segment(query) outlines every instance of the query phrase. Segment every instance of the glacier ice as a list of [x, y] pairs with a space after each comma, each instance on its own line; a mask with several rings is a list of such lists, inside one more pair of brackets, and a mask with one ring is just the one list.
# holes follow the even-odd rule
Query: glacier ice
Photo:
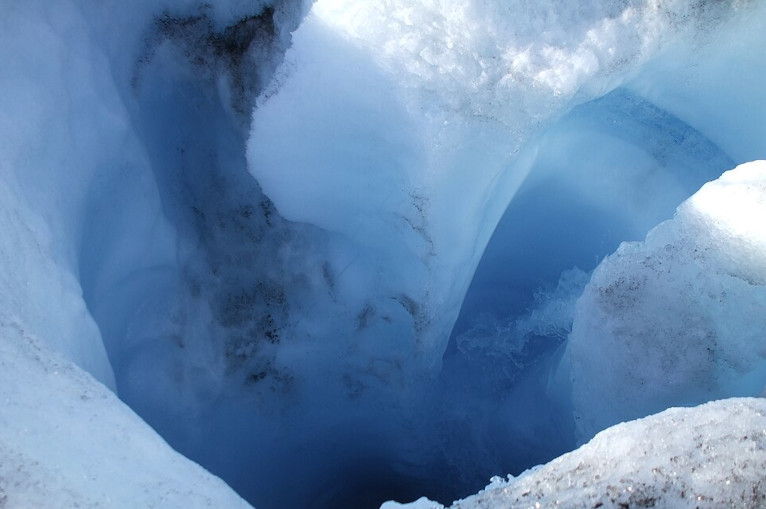
[[[80, 367], [113, 391], [178, 451], [220, 476], [250, 502], [261, 508], [375, 506], [387, 498], [412, 499], [424, 494], [444, 502], [478, 489], [489, 475], [520, 471], [559, 455], [611, 422], [713, 397], [753, 394], [763, 372], [745, 345], [722, 345], [713, 377], [686, 400], [660, 401], [648, 391], [640, 413], [591, 407], [581, 372], [589, 286], [576, 312], [574, 303], [601, 259], [624, 241], [637, 240], [703, 184], [743, 161], [763, 158], [764, 92], [757, 82], [763, 70], [763, 6], [756, 2], [645, 1], [552, 3], [460, 1], [147, 1], [32, 0], [3, 5], [0, 78], [0, 320], [5, 364], [24, 358], [3, 380], [8, 400], [36, 397], [31, 389], [52, 355], [69, 380], [89, 380]], [[93, 417], [72, 397], [72, 415], [35, 432], [53, 440], [82, 420], [108, 415], [150, 444], [157, 439], [102, 389], [91, 389], [109, 401]], [[0, 413], [4, 452], [33, 413]], [[191, 468], [175, 455], [153, 460], [170, 473]], [[55, 410], [56, 385], [39, 385], [40, 397]], [[27, 337], [45, 354], [25, 355]], [[749, 313], [731, 302], [733, 319]], [[115, 437], [86, 427], [110, 444]]]

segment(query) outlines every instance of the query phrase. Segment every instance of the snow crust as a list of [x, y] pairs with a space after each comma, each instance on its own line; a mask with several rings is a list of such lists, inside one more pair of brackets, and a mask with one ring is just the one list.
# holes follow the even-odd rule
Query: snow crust
[[[449, 506], [454, 509], [475, 509], [553, 507], [585, 508], [600, 507], [695, 507], [704, 508], [740, 506], [755, 507], [766, 503], [766, 487], [762, 472], [766, 465], [766, 401], [762, 399], [735, 398], [706, 404], [695, 408], [673, 408], [653, 416], [614, 426], [600, 433], [584, 446], [551, 462], [505, 480], [496, 477], [481, 493], [456, 502]], [[445, 506], [424, 499], [411, 504], [386, 503], [381, 509], [405, 508], [440, 509]]]

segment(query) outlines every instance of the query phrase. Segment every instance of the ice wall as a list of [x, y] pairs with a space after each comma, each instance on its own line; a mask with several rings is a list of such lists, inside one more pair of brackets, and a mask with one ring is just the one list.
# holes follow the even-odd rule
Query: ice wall
[[[107, 329], [107, 349], [120, 348], [123, 337], [110, 329], [123, 329], [136, 309], [174, 285], [179, 269], [177, 257], [177, 230], [166, 217], [168, 193], [161, 197], [156, 171], [140, 125], [131, 117], [136, 108], [136, 76], [158, 43], [151, 44], [159, 22], [177, 13], [179, 17], [205, 18], [211, 26], [233, 23], [243, 15], [245, 3], [221, 3], [203, 8], [193, 2], [170, 4], [143, 3], [127, 6], [118, 3], [58, 2], [30, 2], [4, 5], [2, 91], [2, 164], [4, 235], [3, 313], [18, 314], [39, 336], [110, 386], [115, 386], [98, 330], [89, 313], [99, 314], [99, 306], [118, 309], [106, 318], [96, 316], [100, 329]], [[289, 34], [276, 31], [273, 36], [286, 46]], [[286, 9], [277, 9], [275, 16], [287, 17]], [[294, 18], [299, 19], [301, 7], [296, 3]], [[266, 60], [260, 71], [275, 65]], [[249, 5], [257, 14], [265, 7]], [[222, 83], [222, 92], [236, 87]]]
[[[152, 195], [151, 183], [130, 176], [142, 173], [140, 151], [125, 120], [124, 110], [114, 87], [107, 78], [110, 71], [106, 59], [91, 44], [87, 22], [73, 3], [65, 2], [51, 6], [44, 2], [4, 4], [2, 39], [4, 59], [0, 78], [2, 82], [2, 133], [3, 227], [3, 312], [6, 321], [17, 319], [44, 341], [58, 349], [109, 386], [114, 386], [112, 369], [107, 360], [99, 332], [83, 302], [78, 263], [80, 244], [89, 232], [86, 224], [90, 189], [114, 177], [132, 181], [125, 194], [132, 191]], [[118, 205], [123, 195], [117, 194], [111, 203]], [[108, 173], [109, 177], [98, 179], [101, 173]], [[125, 157], [113, 158], [115, 151]]]
[[[146, 478], [128, 480], [122, 488], [116, 478], [127, 470], [142, 470], [170, 490], [181, 490], [178, 506], [242, 504], [236, 496], [175, 454], [113, 397], [102, 405], [103, 389], [67, 363], [71, 360], [116, 392], [177, 448], [200, 450], [200, 443], [220, 443], [200, 436], [199, 414], [227, 388], [223, 381], [231, 378], [238, 387], [252, 374], [234, 370], [237, 328], [222, 335], [220, 322], [243, 307], [240, 286], [220, 290], [253, 265], [252, 250], [257, 229], [246, 222], [255, 209], [262, 224], [271, 210], [245, 169], [243, 138], [253, 96], [241, 97], [241, 90], [267, 80], [306, 6], [302, 3], [217, 2], [214, 6], [195, 2], [3, 2], [2, 4], [0, 92], [0, 213], [3, 219], [0, 231], [0, 325], [18, 334], [3, 334], [3, 375], [4, 400], [18, 404], [2, 414], [2, 464], [9, 468], [46, 468], [38, 480], [43, 489], [24, 484], [23, 496], [57, 496], [69, 488], [75, 504], [94, 495], [125, 504], [124, 494], [143, 489], [148, 505], [169, 494], [146, 487]], [[222, 181], [220, 167], [245, 176], [207, 198], [211, 182]], [[217, 227], [196, 226], [192, 217], [200, 193], [206, 196], [205, 212]], [[227, 237], [221, 231], [235, 231], [227, 245], [240, 245], [239, 251], [204, 249]], [[200, 490], [176, 488], [175, 477], [200, 480]], [[186, 79], [198, 89], [165, 88], [196, 72], [198, 80]], [[179, 155], [191, 147], [199, 165], [187, 168]], [[99, 403], [83, 409], [77, 402], [81, 385], [83, 402], [95, 391]], [[259, 279], [262, 296], [272, 289], [264, 271], [249, 277]], [[145, 455], [146, 466], [130, 447], [158, 449], [157, 455]], [[104, 475], [92, 483], [79, 484], [79, 471]], [[19, 355], [32, 340], [43, 353]], [[50, 354], [62, 368], [42, 368]], [[114, 456], [97, 456], [96, 448], [114, 450]], [[59, 470], [69, 465], [74, 469], [57, 482]], [[136, 437], [136, 442], [119, 441], [120, 433]], [[274, 328], [270, 323], [256, 323], [260, 332]], [[44, 383], [38, 378], [60, 374], [59, 379]], [[208, 488], [221, 496], [197, 497]], [[18, 504], [17, 493], [8, 493], [9, 504]], [[217, 265], [229, 266], [216, 280]], [[55, 452], [48, 459], [41, 456], [46, 447]], [[260, 313], [249, 322], [269, 321]], [[71, 448], [50, 445], [71, 440]], [[103, 433], [112, 421], [121, 427]], [[248, 43], [260, 37], [252, 52]], [[147, 94], [146, 83], [158, 88]], [[196, 118], [192, 112], [207, 103]]]
[[544, 462], [570, 449], [574, 443], [567, 370], [552, 375], [557, 364], [569, 362], [563, 352], [572, 324], [574, 305], [598, 262], [625, 240], [643, 238], [648, 230], [672, 214], [676, 206], [704, 183], [734, 165], [730, 157], [695, 128], [622, 87], [607, 95], [579, 106], [557, 121], [540, 139], [538, 153], [529, 174], [507, 208], [486, 249], [469, 288], [444, 356], [444, 405], [442, 417], [453, 430], [465, 425], [467, 413], [473, 430], [496, 438], [499, 430], [507, 430], [503, 436], [474, 447], [476, 472], [483, 472], [485, 478], [497, 472], [519, 472], [530, 465]]

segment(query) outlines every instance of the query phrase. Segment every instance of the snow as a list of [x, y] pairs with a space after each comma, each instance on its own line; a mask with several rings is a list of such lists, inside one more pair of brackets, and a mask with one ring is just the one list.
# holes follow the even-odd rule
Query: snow
[[[613, 507], [756, 507], [766, 503], [766, 486], [762, 475], [766, 464], [766, 399], [736, 398], [713, 402], [694, 408], [673, 408], [653, 416], [617, 425], [598, 434], [586, 445], [545, 465], [539, 466], [507, 481], [497, 477], [480, 493], [449, 505], [452, 509], [483, 509], [552, 507], [557, 506], [572, 508]], [[398, 507], [440, 509], [445, 506], [424, 500], [411, 504], [384, 504], [381, 509]]]
[[599, 264], [578, 302], [568, 346], [572, 364], [573, 401], [579, 439], [586, 439], [610, 424], [653, 413], [671, 406], [692, 404], [737, 395], [759, 395], [766, 386], [766, 325], [761, 310], [766, 300], [766, 275], [763, 261], [766, 256], [766, 231], [760, 218], [766, 217], [766, 162], [758, 161], [739, 166], [707, 184], [680, 206], [674, 218], [652, 229], [644, 242], [626, 243]]

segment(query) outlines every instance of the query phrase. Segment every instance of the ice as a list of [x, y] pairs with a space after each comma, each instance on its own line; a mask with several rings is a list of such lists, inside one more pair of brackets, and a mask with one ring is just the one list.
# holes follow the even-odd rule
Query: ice
[[[743, 505], [750, 507], [761, 506], [766, 500], [762, 471], [766, 466], [766, 401], [744, 398], [719, 401], [688, 409], [674, 408], [653, 416], [615, 426], [599, 434], [586, 445], [547, 464], [535, 468], [507, 481], [497, 480], [476, 495], [457, 501], [448, 507], [455, 509], [483, 508], [488, 509], [562, 506], [576, 508], [635, 506], [640, 507], [697, 507], [701, 508]], [[415, 503], [389, 506], [410, 508], [429, 507], [442, 508], [440, 504], [420, 500]]]
[[[542, 136], [530, 173], [507, 208], [487, 247], [468, 290], [444, 358], [445, 394], [444, 415], [460, 416], [472, 408], [471, 432], [497, 436], [497, 430], [507, 430], [495, 444], [485, 446], [472, 470], [479, 471], [494, 458], [503, 454], [496, 467], [484, 469], [476, 484], [497, 472], [518, 472], [532, 464], [544, 462], [574, 447], [569, 375], [563, 342], [571, 327], [574, 305], [592, 270], [604, 256], [614, 251], [622, 240], [643, 238], [648, 230], [671, 215], [678, 203], [735, 163], [699, 131], [622, 87], [599, 99], [574, 108]], [[523, 342], [518, 342], [518, 324], [529, 326]], [[459, 417], [447, 426], [461, 426]], [[480, 346], [468, 350], [460, 344]], [[583, 270], [571, 272], [572, 264]]]
[[[248, 147], [249, 168], [280, 213], [289, 220], [306, 222], [339, 234], [364, 249], [353, 258], [375, 274], [370, 303], [373, 309], [403, 295], [416, 306], [398, 329], [410, 328], [417, 346], [412, 356], [427, 370], [434, 370], [481, 255], [498, 220], [535, 162], [541, 131], [574, 106], [600, 96], [619, 86], [661, 49], [673, 47], [693, 34], [692, 25], [697, 22], [712, 31], [717, 21], [732, 14], [729, 8], [698, 11], [682, 2], [660, 6], [638, 2], [619, 8], [594, 2], [564, 11], [532, 8], [524, 3], [508, 6], [487, 2], [452, 2], [436, 3], [319, 1], [298, 30], [281, 69], [255, 109]], [[338, 269], [348, 286], [365, 287], [371, 280], [355, 281]]]
[[[83, 197], [96, 168], [110, 164], [105, 157], [108, 147], [124, 143], [124, 132], [117, 115], [113, 89], [101, 90], [94, 82], [94, 77], [108, 72], [102, 60], [87, 58], [88, 44], [75, 34], [85, 23], [69, 5], [59, 5], [52, 23], [46, 23], [42, 4], [11, 5], [3, 23], [2, 46], [10, 57], [1, 72], [3, 118], [0, 127], [4, 141], [0, 165], [3, 180], [2, 195], [3, 220], [2, 249], [3, 265], [2, 312], [6, 319], [20, 320], [39, 337], [91, 372], [107, 385], [114, 386], [113, 375], [98, 330], [83, 301], [76, 253], [85, 231], [82, 227]], [[93, 150], [94, 137], [102, 142], [105, 151]], [[109, 132], [107, 136], [95, 136], [101, 130]], [[65, 55], [71, 64], [65, 67]], [[67, 53], [67, 43], [73, 47]]]
[[[180, 452], [221, 477], [257, 507], [375, 507], [387, 498], [437, 497], [442, 503], [478, 489], [490, 475], [516, 473], [575, 447], [567, 336], [572, 325], [573, 304], [598, 261], [623, 241], [640, 239], [703, 183], [747, 159], [763, 158], [763, 89], [757, 85], [763, 69], [763, 6], [756, 2], [557, 2], [421, 1], [135, 1], [34, 0], [5, 4], [0, 28], [0, 262], [0, 323], [8, 332], [0, 361], [8, 365], [8, 401], [38, 400], [56, 410], [18, 445], [21, 455], [43, 445], [63, 465], [92, 433], [95, 447], [130, 454], [115, 444], [113, 421], [151, 446], [157, 439], [97, 384], [106, 406], [88, 414], [87, 402], [40, 380], [51, 358], [68, 379], [95, 385], [80, 368], [105, 385]], [[745, 343], [719, 345], [722, 374], [692, 394], [699, 401], [719, 395], [753, 394], [766, 369]], [[743, 280], [760, 281], [757, 242], [706, 262]], [[16, 410], [0, 416], [4, 461], [33, 414]], [[170, 476], [195, 476], [177, 456], [145, 456]], [[751, 298], [743, 283], [720, 314], [742, 321], [753, 311], [734, 298]], [[69, 484], [86, 498], [75, 463], [71, 476], [39, 480], [61, 496]], [[734, 214], [745, 201], [739, 195], [724, 203], [701, 200], [696, 218], [724, 206]], [[144, 490], [143, 481], [116, 488], [117, 467], [105, 466], [104, 485], [121, 493]], [[691, 352], [677, 379], [704, 363], [704, 355]], [[71, 448], [50, 445], [78, 429]], [[135, 458], [125, 468], [154, 472]], [[120, 462], [106, 455], [90, 469]], [[43, 353], [27, 355], [26, 337]], [[726, 223], [735, 232], [740, 214]], [[651, 403], [641, 413], [665, 408]]]
[[[189, 333], [210, 318], [207, 300], [195, 306], [188, 269], [204, 257], [188, 246], [186, 225], [171, 214], [179, 199], [163, 186], [163, 169], [157, 166], [155, 146], [145, 140], [161, 123], [141, 124], [141, 61], [164, 8], [167, 16], [192, 17], [206, 13], [211, 26], [219, 22], [231, 23], [237, 16], [222, 3], [202, 8], [198, 3], [32, 2], [5, 4], [0, 37], [4, 62], [0, 73], [0, 216], [0, 259], [4, 268], [0, 279], [0, 324], [35, 343], [41, 353], [23, 354], [26, 342], [9, 333], [2, 336], [2, 384], [4, 407], [16, 401], [24, 408], [2, 412], [2, 436], [3, 498], [11, 507], [48, 505], [38, 497], [61, 498], [61, 503], [101, 503], [113, 496], [116, 505], [152, 505], [163, 499], [177, 506], [246, 505], [224, 485], [173, 452], [151, 430], [104, 389], [68, 363], [73, 362], [120, 395], [178, 447], [176, 425], [201, 411], [200, 402], [217, 397], [223, 370], [219, 352], [226, 346], [212, 343], [208, 328]], [[74, 391], [66, 392], [70, 372], [87, 390], [109, 401], [90, 412]], [[52, 355], [62, 367], [61, 383], [45, 383], [44, 362]], [[32, 477], [37, 468], [46, 470], [25, 485], [13, 471], [17, 466]], [[282, 5], [276, 15], [289, 18], [279, 27], [288, 31], [290, 10], [303, 7]], [[198, 314], [181, 336], [185, 315]], [[130, 450], [134, 447], [158, 450], [142, 456]], [[81, 484], [81, 471], [98, 481]], [[201, 482], [199, 490], [181, 484]], [[244, 146], [239, 151], [244, 176]], [[213, 137], [200, 150], [219, 142]], [[167, 151], [179, 153], [179, 146], [169, 146]], [[16, 496], [34, 497], [23, 503]]]
[[401, 508], [420, 509], [443, 509], [442, 505], [436, 502], [431, 501], [424, 497], [421, 498], [411, 503], [407, 504], [400, 504], [396, 502], [390, 501], [386, 502], [382, 505], [380, 509], [397, 509]]
[[763, 331], [766, 326], [761, 309], [766, 299], [766, 274], [763, 261], [766, 254], [766, 231], [760, 218], [766, 217], [766, 162], [760, 161], [739, 166], [703, 187], [679, 207], [675, 217], [651, 230], [644, 242], [624, 244], [598, 266], [577, 305], [569, 347], [572, 363], [573, 396], [579, 436], [583, 440], [609, 425], [676, 405], [696, 404], [713, 399], [737, 395], [759, 395], [765, 386], [766, 342]]
[[159, 436], [108, 389], [68, 360], [52, 350], [20, 321], [3, 319], [0, 323], [0, 399], [3, 403], [0, 424], [0, 506], [10, 508], [41, 507], [188, 507], [192, 508], [219, 507], [245, 508], [250, 507], [223, 482], [171, 449]]

